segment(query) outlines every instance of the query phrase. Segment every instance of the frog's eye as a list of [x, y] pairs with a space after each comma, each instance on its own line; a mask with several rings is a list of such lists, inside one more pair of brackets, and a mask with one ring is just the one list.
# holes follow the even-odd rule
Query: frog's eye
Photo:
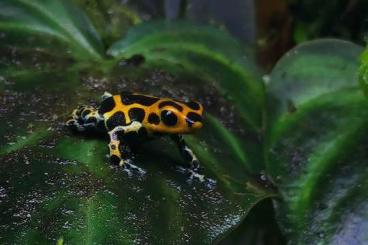
[[174, 112], [167, 110], [163, 110], [161, 113], [161, 119], [164, 124], [168, 126], [175, 126], [177, 123], [178, 118], [177, 117]]

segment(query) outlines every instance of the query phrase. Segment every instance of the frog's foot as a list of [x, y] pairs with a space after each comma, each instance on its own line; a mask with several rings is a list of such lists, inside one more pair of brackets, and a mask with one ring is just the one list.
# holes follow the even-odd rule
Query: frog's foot
[[88, 115], [92, 114], [91, 113], [96, 111], [96, 109], [95, 108], [91, 106], [82, 105], [77, 108], [78, 109], [73, 110], [72, 114], [72, 118], [77, 119], [86, 119]]
[[189, 177], [188, 181], [190, 182], [196, 179], [200, 182], [204, 182], [206, 178], [203, 174], [200, 174], [196, 171], [191, 169], [187, 169], [186, 172], [189, 176]]
[[105, 91], [103, 95], [101, 97], [102, 100], [104, 100], [108, 98], [114, 96], [112, 94], [106, 91]]
[[130, 177], [131, 175], [132, 177], [133, 173], [137, 173], [138, 175], [142, 176], [146, 174], [146, 171], [143, 169], [133, 164], [133, 162], [130, 158], [126, 158], [122, 159], [120, 155], [112, 154], [114, 155], [110, 155], [110, 161], [113, 165], [118, 166], [118, 167], [123, 169]]
[[216, 185], [216, 181], [212, 179], [207, 177], [204, 175], [199, 173], [198, 170], [199, 169], [186, 168], [182, 167], [178, 167], [179, 172], [183, 173], [188, 176], [187, 182], [191, 183], [194, 181], [198, 181], [205, 184], [209, 187], [211, 188], [215, 186]]
[[68, 119], [65, 123], [65, 127], [66, 126], [71, 129], [73, 130], [80, 131], [84, 131], [84, 127], [78, 122], [79, 121], [73, 118]]
[[133, 172], [138, 174], [140, 176], [144, 176], [146, 173], [147, 172], [143, 169], [137, 166], [132, 163], [132, 160], [128, 159], [125, 159], [120, 161], [119, 166], [122, 167], [125, 172], [127, 172], [128, 175], [131, 176], [133, 175]]
[[80, 123], [80, 121], [72, 118], [66, 121], [65, 126], [66, 126], [71, 129], [79, 132], [83, 132], [90, 129], [94, 129], [96, 126], [96, 124], [94, 123]]
[[65, 122], [66, 126], [74, 130], [81, 132], [86, 130], [95, 128], [98, 122], [102, 120], [103, 120], [94, 107], [88, 106], [86, 106], [82, 105], [84, 106], [80, 106], [72, 112], [71, 117]]

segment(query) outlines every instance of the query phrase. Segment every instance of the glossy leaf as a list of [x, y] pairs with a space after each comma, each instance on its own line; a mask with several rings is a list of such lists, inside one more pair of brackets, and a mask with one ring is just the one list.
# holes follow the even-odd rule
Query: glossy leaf
[[[218, 94], [218, 86], [207, 82], [207, 92], [198, 97], [205, 105], [208, 117], [203, 130], [197, 134], [185, 138], [198, 156], [207, 176], [218, 183], [214, 186], [209, 186], [205, 183], [188, 183], [187, 178], [177, 167], [184, 164], [175, 145], [166, 138], [148, 143], [136, 152], [134, 162], [148, 172], [143, 176], [130, 176], [122, 170], [111, 167], [107, 159], [107, 143], [105, 138], [72, 134], [62, 125], [74, 108], [80, 104], [94, 102], [105, 90], [115, 93], [128, 90], [152, 93], [159, 96], [172, 96], [183, 99], [197, 97], [193, 91], [204, 83], [198, 75], [192, 82], [182, 82], [189, 77], [194, 77], [192, 66], [185, 65], [176, 79], [164, 74], [119, 65], [110, 71], [112, 61], [104, 59], [93, 43], [100, 43], [99, 38], [93, 39], [86, 38], [93, 48], [86, 47], [79, 39], [68, 39], [69, 25], [59, 26], [48, 18], [49, 14], [74, 20], [78, 19], [75, 12], [68, 12], [73, 8], [68, 1], [51, 1], [39, 8], [31, 8], [42, 2], [5, 1], [1, 4], [17, 11], [15, 15], [8, 16], [2, 21], [12, 27], [14, 23], [22, 27], [21, 31], [42, 36], [44, 29], [51, 31], [45, 33], [70, 47], [75, 60], [70, 60], [62, 55], [43, 52], [26, 43], [13, 45], [18, 48], [15, 53], [5, 49], [0, 68], [0, 75], [4, 78], [0, 83], [5, 91], [1, 101], [0, 119], [6, 122], [0, 125], [0, 214], [0, 243], [77, 243], [137, 244], [146, 243], [164, 244], [177, 243], [193, 243], [210, 244], [238, 225], [258, 202], [275, 194], [269, 183], [260, 181], [255, 173], [262, 167], [257, 121], [248, 120], [253, 127], [243, 128], [232, 109], [221, 96], [212, 99], [211, 92]], [[241, 69], [248, 63], [242, 61], [240, 50], [230, 45], [228, 49], [221, 44], [234, 41], [209, 28], [209, 32], [216, 33], [219, 43], [210, 42], [211, 38], [196, 32], [190, 34], [196, 45], [210, 45], [214, 52], [201, 56], [194, 52], [193, 57], [207, 60], [202, 69], [209, 75], [212, 68], [206, 64], [214, 64], [227, 72], [232, 81], [226, 85], [234, 91], [245, 91], [249, 88], [262, 95], [261, 85], [255, 79], [245, 80], [245, 86], [235, 78], [243, 79], [249, 75]], [[246, 108], [241, 109], [244, 115], [257, 118], [259, 113], [251, 106], [248, 113]], [[74, 28], [83, 27], [88, 21], [81, 15], [82, 22], [76, 21]], [[220, 108], [229, 108], [229, 115], [221, 117], [209, 115], [221, 115]], [[93, 66], [86, 57], [100, 60]], [[60, 47], [51, 41], [44, 47]], [[188, 60], [183, 58], [177, 60], [186, 65]], [[54, 6], [60, 6], [60, 12], [55, 11]], [[257, 104], [263, 98], [254, 97]], [[63, 13], [65, 6], [69, 6], [67, 11]], [[29, 22], [25, 23], [23, 18], [28, 18]], [[232, 66], [233, 61], [240, 65]], [[229, 55], [224, 57], [223, 50]], [[91, 50], [98, 55], [90, 54]]]
[[368, 96], [368, 52], [366, 49], [361, 56], [361, 61], [359, 73], [359, 79], [360, 85], [366, 96]]
[[21, 149], [25, 146], [37, 145], [35, 144], [39, 143], [37, 142], [47, 136], [50, 133], [44, 128], [40, 128], [42, 129], [38, 129], [34, 132], [31, 132], [31, 133], [25, 136], [18, 137], [18, 139], [14, 142], [8, 142], [6, 146], [1, 146], [0, 155], [8, 154], [14, 151]]
[[[90, 59], [97, 60], [103, 57], [103, 48], [99, 36], [90, 22], [86, 17], [84, 13], [77, 8], [67, 0], [60, 1], [56, 0], [45, 1], [39, 0], [30, 1], [22, 0], [4, 0], [0, 2], [0, 31], [2, 31], [2, 41], [13, 46], [15, 43], [22, 44], [23, 48], [35, 46], [42, 49], [42, 46], [51, 47], [57, 43], [61, 44], [66, 48], [70, 48], [71, 56], [78, 59]], [[34, 43], [29, 34], [35, 35], [38, 42]], [[66, 51], [62, 49], [55, 50], [54, 48], [53, 52], [63, 53]]]
[[353, 45], [349, 42], [335, 39], [324, 39], [305, 43], [289, 51], [275, 66], [271, 74], [271, 81], [268, 87], [271, 96], [267, 99], [272, 100], [274, 96], [281, 105], [273, 108], [281, 110], [277, 113], [283, 114], [290, 110], [297, 109], [300, 105], [324, 94], [344, 88], [353, 88], [357, 87], [357, 74], [356, 70], [359, 56], [362, 51], [361, 46]]
[[[204, 184], [187, 182], [187, 177], [178, 171], [175, 166], [184, 165], [174, 144], [165, 138], [149, 143], [137, 152], [134, 161], [138, 165], [146, 170], [147, 174], [141, 177], [137, 175], [130, 176], [120, 169], [112, 168], [107, 161], [107, 142], [102, 138], [85, 137], [71, 134], [68, 130], [58, 127], [58, 121], [48, 122], [56, 125], [47, 133], [52, 133], [51, 137], [28, 141], [36, 144], [21, 143], [25, 147], [6, 151], [1, 157], [0, 185], [3, 197], [0, 209], [2, 214], [1, 225], [1, 242], [14, 241], [19, 243], [54, 242], [61, 239], [66, 243], [108, 243], [121, 244], [144, 243], [199, 243], [209, 244], [240, 222], [254, 205], [265, 198], [275, 195], [270, 188], [261, 184], [247, 173], [247, 167], [235, 141], [235, 136], [214, 117], [209, 117], [204, 130], [197, 136], [188, 136], [187, 140], [199, 156], [206, 175], [218, 182], [213, 189]], [[69, 94], [56, 92], [49, 91], [42, 99], [52, 98], [58, 101], [65, 101]], [[57, 111], [71, 111], [71, 105], [65, 104]], [[35, 106], [32, 116], [40, 113]], [[47, 114], [56, 112], [51, 110], [41, 112]], [[42, 89], [35, 93], [45, 94]], [[17, 127], [17, 122], [13, 121], [14, 126]]]
[[164, 69], [178, 72], [183, 70], [187, 73], [197, 76], [211, 84], [213, 83], [225, 97], [236, 105], [241, 117], [243, 118], [247, 126], [255, 130], [259, 130], [261, 123], [261, 110], [263, 102], [263, 97], [262, 84], [256, 74], [254, 67], [244, 49], [232, 38], [226, 34], [215, 29], [206, 27], [196, 26], [183, 22], [179, 23], [161, 22], [153, 22], [155, 23], [142, 24], [129, 31], [126, 37], [114, 44], [108, 51], [109, 54], [119, 59], [127, 59], [141, 55], [148, 66], [160, 67], [164, 67]]
[[272, 122], [269, 126], [268, 137], [267, 165], [268, 173], [278, 187], [283, 199], [277, 203], [278, 218], [291, 244], [365, 244], [368, 239], [363, 231], [367, 229], [368, 217], [364, 211], [368, 205], [368, 197], [365, 190], [368, 171], [367, 164], [368, 154], [367, 127], [368, 119], [367, 102], [358, 86], [357, 71], [359, 57], [363, 48], [347, 42], [336, 40], [318, 40], [299, 46], [291, 51], [279, 62], [271, 73], [268, 91], [270, 99], [268, 109], [273, 115]]

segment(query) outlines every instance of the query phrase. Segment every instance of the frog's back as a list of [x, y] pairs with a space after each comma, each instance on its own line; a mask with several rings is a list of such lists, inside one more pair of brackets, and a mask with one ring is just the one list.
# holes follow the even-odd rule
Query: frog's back
[[[184, 133], [188, 132], [194, 128], [193, 124], [200, 121], [202, 116], [203, 108], [198, 102], [185, 102], [167, 98], [161, 98], [153, 96], [127, 92], [124, 92], [120, 94], [111, 96], [103, 100], [98, 111], [104, 117], [106, 128], [107, 130], [111, 130], [117, 126], [124, 126], [128, 125], [133, 121], [140, 122], [149, 132], [172, 133]], [[168, 112], [172, 113], [167, 118], [162, 114]]]

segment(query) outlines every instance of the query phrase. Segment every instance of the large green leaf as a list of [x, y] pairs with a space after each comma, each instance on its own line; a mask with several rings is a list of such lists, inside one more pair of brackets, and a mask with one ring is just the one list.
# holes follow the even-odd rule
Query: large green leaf
[[[55, 47], [51, 51], [57, 55], [61, 53], [65, 53], [70, 52], [71, 56], [78, 59], [88, 59], [97, 60], [104, 56], [104, 52], [99, 36], [84, 13], [77, 8], [67, 0], [50, 0], [46, 1], [42, 0], [35, 0], [31, 1], [23, 0], [2, 0], [0, 3], [0, 31], [2, 31], [2, 43], [23, 45], [16, 47], [32, 48]], [[56, 42], [62, 44], [64, 48], [55, 49]], [[32, 41], [34, 37], [37, 37], [37, 42]]]
[[278, 187], [283, 199], [277, 205], [279, 221], [292, 244], [362, 244], [367, 243], [368, 216], [366, 211], [368, 206], [368, 197], [366, 192], [368, 172], [367, 164], [368, 154], [368, 143], [366, 135], [368, 131], [368, 102], [358, 88], [357, 69], [362, 48], [351, 43], [337, 40], [320, 40], [304, 44], [292, 50], [281, 59], [272, 72], [268, 88], [269, 102], [268, 110], [273, 116], [270, 120], [268, 135], [267, 168], [269, 174]]
[[[0, 64], [0, 85], [1, 97], [0, 128], [0, 243], [73, 243], [139, 244], [143, 243], [158, 244], [193, 243], [210, 244], [238, 225], [246, 216], [251, 208], [260, 201], [275, 194], [269, 183], [259, 180], [256, 174], [262, 166], [261, 145], [259, 141], [260, 113], [255, 107], [261, 106], [262, 94], [261, 86], [256, 79], [247, 79], [249, 70], [243, 70], [242, 50], [230, 47], [226, 57], [223, 53], [228, 49], [221, 45], [228, 41], [234, 43], [229, 37], [210, 29], [221, 42], [212, 42], [206, 32], [182, 33], [198, 40], [195, 45], [212, 46], [210, 55], [203, 55], [195, 50], [190, 55], [191, 59], [204, 59], [203, 73], [194, 75], [187, 58], [178, 56], [175, 65], [184, 64], [176, 79], [165, 73], [123, 66], [118, 66], [110, 72], [111, 60], [101, 59], [99, 36], [91, 37], [88, 33], [95, 33], [88, 20], [67, 1], [4, 1], [0, 4], [12, 12], [1, 12], [1, 27], [11, 36], [0, 49], [5, 49]], [[204, 128], [196, 135], [185, 136], [188, 142], [200, 159], [205, 174], [217, 182], [215, 186], [209, 186], [205, 183], [188, 183], [186, 178], [176, 167], [184, 164], [174, 144], [165, 138], [149, 143], [136, 152], [134, 162], [148, 172], [143, 176], [130, 176], [120, 169], [112, 168], [107, 159], [107, 141], [102, 137], [93, 137], [72, 134], [62, 126], [68, 115], [78, 104], [94, 102], [106, 90], [116, 94], [127, 89], [133, 91], [146, 92], [161, 96], [197, 99], [204, 103], [207, 115]], [[70, 60], [62, 55], [41, 51], [27, 42], [6, 42], [10, 40], [18, 40], [20, 34], [30, 37], [52, 37], [59, 43], [47, 42], [45, 47], [59, 47], [67, 44], [76, 59]], [[235, 101], [241, 100], [244, 94], [250, 94], [248, 88], [261, 96], [252, 95], [256, 103], [248, 108], [238, 106], [250, 126], [245, 128], [231, 105], [222, 97], [221, 93]], [[220, 83], [208, 83], [208, 78], [214, 77], [210, 70], [217, 67], [226, 72]], [[89, 59], [100, 59], [98, 65], [92, 66]], [[207, 89], [203, 92], [194, 92], [202, 86]], [[175, 49], [164, 54], [175, 56]], [[224, 82], [226, 77], [231, 78], [226, 86]], [[69, 36], [71, 30], [79, 35]], [[239, 91], [234, 97], [230, 91]]]
[[[175, 169], [183, 163], [174, 145], [166, 138], [149, 143], [136, 152], [135, 163], [148, 172], [142, 178], [136, 175], [128, 176], [124, 171], [110, 167], [107, 158], [107, 142], [102, 138], [84, 137], [72, 134], [58, 125], [65, 117], [53, 118], [53, 114], [61, 114], [72, 110], [74, 101], [54, 107], [38, 109], [37, 105], [43, 101], [66, 101], [71, 93], [61, 93], [55, 87], [51, 90], [40, 87], [35, 90], [21, 92], [23, 98], [34, 106], [29, 113], [20, 108], [21, 100], [17, 101], [13, 111], [7, 111], [8, 115], [15, 114], [18, 120], [13, 119], [0, 127], [4, 133], [1, 137], [0, 144], [7, 147], [1, 152], [0, 163], [0, 183], [2, 194], [1, 211], [1, 243], [16, 241], [22, 243], [51, 242], [61, 238], [67, 243], [106, 243], [121, 244], [144, 243], [162, 244], [187, 242], [210, 244], [239, 223], [256, 203], [265, 198], [274, 195], [269, 187], [264, 186], [249, 174], [244, 155], [239, 149], [233, 133], [214, 117], [209, 116], [204, 128], [197, 136], [186, 137], [200, 159], [207, 175], [218, 182], [213, 189], [202, 183], [188, 183], [185, 176]], [[17, 132], [29, 122], [45, 121], [48, 128], [24, 132]], [[7, 86], [8, 96], [13, 93], [12, 88]]]

